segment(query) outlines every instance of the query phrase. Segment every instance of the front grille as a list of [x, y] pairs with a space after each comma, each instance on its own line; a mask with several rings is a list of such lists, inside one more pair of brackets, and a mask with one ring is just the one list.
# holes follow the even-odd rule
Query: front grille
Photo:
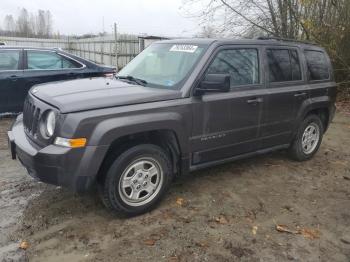
[[35, 105], [33, 101], [27, 98], [25, 101], [23, 111], [23, 122], [25, 129], [26, 133], [31, 135], [35, 137], [37, 135], [40, 117], [41, 110]]
[[52, 110], [57, 112], [57, 108], [55, 108], [34, 96], [29, 92], [24, 104], [23, 111], [23, 122], [24, 130], [26, 134], [33, 146], [37, 146], [38, 148], [42, 148], [52, 143], [54, 139], [54, 135], [52, 138], [48, 138], [42, 135], [40, 131], [40, 124], [42, 120], [49, 110]]

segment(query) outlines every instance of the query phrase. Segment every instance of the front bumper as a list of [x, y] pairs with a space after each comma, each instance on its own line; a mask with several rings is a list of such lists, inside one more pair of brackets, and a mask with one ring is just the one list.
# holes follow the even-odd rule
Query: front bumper
[[50, 145], [43, 148], [39, 148], [25, 135], [22, 116], [20, 115], [8, 133], [9, 148], [11, 149], [11, 154], [13, 159], [19, 158], [18, 159], [27, 170], [29, 175], [45, 183], [66, 187], [75, 192], [83, 192], [89, 190], [95, 181], [96, 176], [98, 172], [99, 167], [93, 159], [96, 158], [96, 154], [104, 156], [105, 151], [105, 147], [90, 146], [74, 149], [62, 147], [54, 145]]

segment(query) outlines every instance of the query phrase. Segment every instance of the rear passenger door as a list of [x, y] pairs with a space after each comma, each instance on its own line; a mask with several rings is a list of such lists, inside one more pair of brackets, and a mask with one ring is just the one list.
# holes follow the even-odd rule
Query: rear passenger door
[[260, 114], [265, 97], [265, 92], [260, 61], [260, 49], [255, 46], [246, 46], [242, 47], [236, 46], [225, 46], [216, 51], [203, 76], [203, 79], [206, 74], [229, 74], [231, 77], [231, 91], [223, 93], [206, 93], [201, 96], [194, 97], [193, 104], [193, 131], [191, 140], [192, 156], [192, 165], [199, 165], [208, 162], [218, 161], [238, 155], [251, 152], [257, 149], [259, 144], [259, 139], [258, 135], [259, 131]]
[[0, 113], [11, 112], [19, 112], [22, 108], [20, 104], [18, 104], [17, 97], [21, 95], [17, 91], [18, 87], [24, 84], [23, 83], [22, 49], [1, 49], [0, 52]]
[[293, 47], [279, 46], [277, 47], [266, 47], [265, 52], [265, 74], [267, 81], [267, 85], [268, 97], [263, 109], [260, 133], [262, 138], [261, 147], [265, 148], [287, 144], [289, 143], [293, 131], [294, 123], [296, 119], [298, 109], [303, 102], [309, 97], [309, 90], [305, 80], [305, 70], [301, 61], [301, 54], [298, 47]]

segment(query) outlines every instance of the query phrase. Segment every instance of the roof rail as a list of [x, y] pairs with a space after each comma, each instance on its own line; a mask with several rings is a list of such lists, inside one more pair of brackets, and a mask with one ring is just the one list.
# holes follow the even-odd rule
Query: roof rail
[[291, 42], [307, 44], [313, 45], [317, 45], [316, 43], [309, 41], [305, 41], [293, 39], [277, 37], [260, 36], [255, 39], [260, 40], [269, 40], [282, 41]]

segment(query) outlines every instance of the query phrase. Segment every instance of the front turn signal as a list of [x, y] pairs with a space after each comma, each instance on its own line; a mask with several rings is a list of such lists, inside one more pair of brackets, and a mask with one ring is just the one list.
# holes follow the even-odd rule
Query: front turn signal
[[81, 148], [86, 146], [87, 140], [86, 138], [78, 138], [70, 139], [58, 137], [57, 136], [53, 144], [57, 145], [72, 148]]

